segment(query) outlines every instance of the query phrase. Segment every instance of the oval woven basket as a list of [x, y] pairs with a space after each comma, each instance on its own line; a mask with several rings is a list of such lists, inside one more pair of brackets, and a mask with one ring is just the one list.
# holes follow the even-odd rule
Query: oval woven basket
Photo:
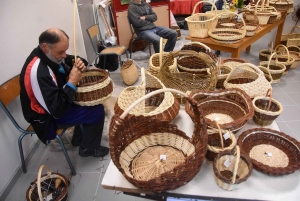
[[279, 63], [284, 64], [286, 68], [284, 72], [283, 73], [283, 74], [287, 74], [289, 69], [290, 69], [291, 65], [295, 62], [295, 60], [292, 56], [291, 58], [288, 50], [287, 47], [281, 44], [277, 46], [274, 50], [274, 51], [278, 53], [275, 58], [272, 58], [272, 60], [278, 60]]
[[263, 49], [259, 51], [259, 60], [262, 61], [269, 61], [269, 55], [270, 57], [273, 52], [273, 50], [267, 49]]
[[217, 57], [210, 48], [204, 44], [199, 42], [191, 42], [184, 44], [184, 46], [180, 49], [183, 50], [192, 50], [196, 52], [201, 52], [206, 54], [210, 56], [213, 60], [213, 61], [217, 62], [218, 58]]
[[[211, 128], [216, 128], [215, 120], [217, 120], [220, 127], [225, 130], [229, 130], [233, 132], [237, 131], [245, 125], [249, 119], [253, 118], [254, 112], [253, 105], [250, 98], [243, 90], [233, 88], [228, 90], [208, 91], [202, 91], [200, 90], [192, 91], [189, 96], [197, 101], [198, 107], [200, 107], [203, 113], [206, 122]], [[189, 103], [186, 103], [186, 109], [187, 113], [195, 120], [195, 115], [191, 109]]]
[[[110, 154], [113, 162], [118, 169], [128, 181], [138, 188], [149, 191], [158, 191], [158, 192], [176, 189], [190, 181], [198, 173], [205, 158], [205, 154], [207, 150], [207, 134], [205, 121], [197, 106], [195, 101], [189, 98], [183, 93], [177, 90], [171, 89], [161, 89], [150, 93], [134, 102], [131, 106], [127, 108], [121, 116], [115, 114], [111, 121], [109, 133]], [[128, 112], [137, 104], [141, 101], [159, 93], [171, 91], [174, 93], [178, 93], [186, 97], [187, 101], [192, 105], [194, 111], [197, 115], [197, 120], [194, 126], [192, 137], [189, 137], [175, 125], [159, 119], [142, 116], [127, 116]]]
[[249, 157], [255, 169], [269, 175], [275, 176], [279, 176], [283, 175], [290, 174], [300, 169], [300, 143], [295, 139], [289, 136], [282, 132], [266, 128], [255, 128], [243, 132], [238, 138], [238, 146], [240, 146], [241, 152]]
[[230, 151], [225, 151], [218, 154], [214, 161], [213, 166], [214, 173], [215, 177], [215, 180], [218, 186], [225, 190], [232, 191], [230, 190], [234, 190], [237, 188], [250, 177], [253, 168], [252, 164], [248, 158], [244, 155], [240, 153], [240, 149], [237, 145], [235, 153], [234, 150]]
[[82, 73], [82, 78], [77, 87], [74, 98], [74, 103], [83, 106], [92, 106], [96, 105], [101, 104], [107, 99], [110, 97], [113, 91], [113, 85], [108, 72], [104, 70], [95, 68], [91, 68]]
[[[207, 75], [209, 74], [208, 70], [209, 68], [209, 64], [204, 60], [202, 60], [199, 56], [198, 58], [198, 53], [197, 53], [193, 51], [194, 53], [187, 55], [183, 55], [178, 57], [177, 60], [177, 65], [179, 72], [185, 72], [195, 74], [200, 74]], [[185, 51], [187, 51], [186, 49]], [[182, 52], [184, 52], [183, 50]]]
[[221, 64], [227, 66], [231, 67], [233, 69], [240, 65], [241, 64], [245, 63], [249, 63], [249, 62], [243, 59], [237, 58], [226, 58], [221, 60]]
[[232, 68], [228, 66], [224, 65], [220, 65], [218, 66], [218, 70], [217, 81], [216, 88], [224, 88], [224, 85], [223, 84], [225, 80], [229, 74], [232, 70]]
[[135, 83], [138, 79], [139, 75], [138, 70], [132, 59], [129, 59], [122, 65], [121, 70], [121, 75], [124, 82], [125, 83], [128, 85], [131, 85]]
[[276, 1], [271, 0], [269, 3], [269, 5], [275, 7], [278, 11], [278, 9], [280, 10], [284, 10], [288, 13], [292, 13], [293, 11], [293, 2], [295, 1], [281, 0], [274, 0]]

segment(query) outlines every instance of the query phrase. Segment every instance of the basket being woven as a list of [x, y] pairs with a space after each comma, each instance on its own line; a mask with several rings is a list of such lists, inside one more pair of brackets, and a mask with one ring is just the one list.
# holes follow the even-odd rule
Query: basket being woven
[[[178, 114], [180, 107], [179, 102], [174, 97], [171, 92], [165, 92], [160, 94], [153, 96], [148, 99], [143, 101], [130, 111], [129, 114], [137, 116], [142, 115], [144, 116], [158, 118], [158, 119], [170, 122]], [[125, 88], [120, 94], [116, 102], [114, 109], [115, 114], [122, 114], [136, 99], [140, 98], [153, 91], [160, 89], [165, 88], [164, 84], [157, 78], [144, 70], [144, 68], [141, 69], [142, 80], [139, 86], [133, 86]]]
[[83, 106], [92, 106], [96, 105], [101, 104], [107, 99], [110, 97], [113, 91], [113, 85], [108, 72], [104, 70], [95, 68], [91, 68], [82, 73], [82, 78], [77, 87], [74, 98], [74, 103]]
[[[161, 89], [150, 93], [136, 101], [120, 116], [116, 114], [113, 117], [110, 125], [109, 136], [110, 153], [113, 162], [126, 179], [135, 186], [141, 189], [149, 191], [158, 191], [158, 192], [176, 189], [190, 181], [199, 171], [204, 160], [207, 149], [207, 136], [206, 125], [202, 115], [198, 109], [196, 102], [188, 97], [180, 91], [172, 89]], [[194, 126], [192, 138], [189, 137], [175, 125], [159, 119], [142, 116], [137, 117], [126, 114], [141, 101], [159, 93], [166, 92], [166, 91], [180, 94], [186, 96], [187, 100], [192, 106], [197, 116], [197, 120]]]
[[255, 169], [269, 175], [275, 176], [279, 176], [283, 175], [290, 174], [300, 169], [300, 144], [297, 140], [282, 132], [270, 129], [264, 128], [255, 128], [243, 132], [239, 137], [237, 142], [241, 149], [241, 152], [249, 157]]

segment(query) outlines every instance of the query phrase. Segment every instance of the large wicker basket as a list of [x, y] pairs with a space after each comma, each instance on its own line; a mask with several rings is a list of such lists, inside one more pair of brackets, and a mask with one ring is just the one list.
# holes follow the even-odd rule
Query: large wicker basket
[[[129, 114], [137, 116], [142, 115], [147, 117], [151, 117], [170, 122], [176, 117], [179, 111], [180, 107], [179, 102], [174, 97], [171, 92], [166, 92], [153, 96], [143, 101], [130, 111]], [[164, 84], [157, 78], [144, 70], [142, 67], [141, 71], [142, 79], [141, 83], [137, 86], [133, 86], [125, 88], [120, 94], [116, 102], [114, 109], [115, 114], [122, 114], [136, 99], [140, 98], [153, 91], [160, 89], [165, 88]]]
[[74, 98], [74, 103], [83, 106], [92, 106], [96, 105], [101, 104], [107, 99], [110, 97], [113, 91], [113, 85], [108, 72], [104, 70], [95, 68], [92, 68], [87, 70], [82, 74], [82, 78], [77, 87]]
[[[135, 102], [120, 116], [116, 114], [113, 117], [110, 125], [109, 138], [110, 152], [112, 160], [118, 169], [128, 181], [137, 187], [149, 191], [163, 191], [172, 190], [184, 185], [192, 179], [199, 171], [204, 160], [207, 149], [207, 136], [206, 125], [202, 115], [198, 109], [196, 102], [188, 97], [183, 93], [177, 90], [171, 89], [162, 89], [150, 93]], [[191, 104], [195, 113], [197, 113], [197, 120], [194, 125], [193, 133], [191, 138], [189, 137], [175, 125], [159, 119], [142, 116], [135, 116], [127, 115], [130, 110], [141, 101], [159, 93], [165, 92], [170, 91], [186, 96], [187, 101]]]
[[300, 169], [300, 143], [295, 139], [285, 134], [285, 133], [265, 128], [255, 128], [243, 132], [238, 139], [238, 144], [241, 148], [241, 152], [249, 157], [255, 169], [269, 175], [278, 176], [290, 174]]
[[184, 44], [184, 46], [180, 49], [183, 50], [192, 50], [196, 52], [202, 52], [208, 55], [216, 62], [217, 62], [218, 58], [217, 57], [209, 47], [202, 43], [198, 42], [191, 42]]

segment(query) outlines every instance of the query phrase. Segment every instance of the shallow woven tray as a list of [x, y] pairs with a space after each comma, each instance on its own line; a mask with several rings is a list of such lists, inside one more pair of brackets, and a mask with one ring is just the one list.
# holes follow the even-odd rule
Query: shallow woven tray
[[[285, 133], [270, 129], [264, 128], [256, 128], [245, 131], [241, 134], [238, 139], [238, 144], [241, 148], [241, 152], [250, 157], [252, 163], [255, 169], [269, 175], [278, 176], [290, 174], [300, 169], [300, 143], [295, 139], [285, 134]], [[266, 153], [272, 153], [271, 157], [267, 157]], [[250, 154], [251, 149], [253, 153], [251, 157]], [[256, 147], [253, 151], [252, 149], [255, 147]], [[274, 150], [274, 153], [271, 151]]]

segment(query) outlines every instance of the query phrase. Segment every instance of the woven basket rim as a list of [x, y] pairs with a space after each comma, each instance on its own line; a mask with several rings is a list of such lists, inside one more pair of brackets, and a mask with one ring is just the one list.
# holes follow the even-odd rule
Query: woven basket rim
[[271, 102], [275, 104], [279, 107], [279, 110], [275, 112], [271, 111], [264, 110], [259, 108], [258, 106], [257, 108], [256, 101], [259, 100], [265, 100], [269, 101], [270, 99], [269, 97], [259, 96], [258, 96], [254, 98], [252, 102], [253, 102], [254, 110], [257, 112], [271, 116], [277, 116], [281, 114], [283, 110], [283, 107], [280, 102], [272, 98]]
[[[208, 150], [209, 150], [215, 153], [219, 153], [226, 150], [232, 150], [236, 145], [237, 140], [236, 139], [232, 131], [221, 129], [222, 134], [224, 134], [228, 132], [229, 132], [230, 136], [229, 140], [230, 138], [232, 141], [230, 145], [226, 147], [225, 146], [222, 150], [222, 148], [217, 146], [212, 146], [208, 144], [207, 145]], [[207, 129], [208, 137], [208, 139], [210, 135], [217, 133], [219, 133], [218, 129], [210, 128], [211, 129]]]
[[95, 82], [92, 82], [76, 86], [78, 88], [90, 86], [98, 83], [102, 83], [104, 81], [109, 78], [109, 73], [106, 71], [101, 69], [97, 69], [93, 68], [94, 69], [87, 69], [84, 73], [83, 75], [94, 72], [98, 72], [102, 73], [103, 77], [99, 80]]

